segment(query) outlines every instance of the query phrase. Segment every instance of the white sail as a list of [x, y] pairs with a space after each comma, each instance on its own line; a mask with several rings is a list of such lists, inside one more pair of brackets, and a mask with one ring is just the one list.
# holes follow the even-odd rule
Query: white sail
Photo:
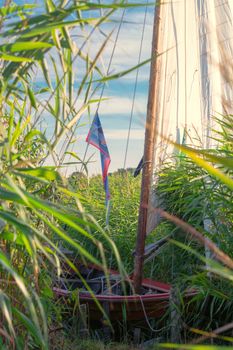
[[[159, 87], [155, 97], [159, 100], [157, 111], [157, 134], [155, 146], [154, 171], [160, 167], [162, 163], [174, 150], [165, 139], [182, 142], [184, 130], [189, 134], [187, 142], [204, 147], [211, 147], [209, 136], [214, 123], [214, 116], [220, 116], [232, 112], [233, 90], [233, 73], [233, 0], [167, 0], [161, 5], [160, 52], [161, 56], [160, 60]], [[153, 212], [149, 211], [147, 229], [148, 234], [157, 225], [157, 219]], [[159, 205], [152, 190], [149, 206], [155, 207]]]

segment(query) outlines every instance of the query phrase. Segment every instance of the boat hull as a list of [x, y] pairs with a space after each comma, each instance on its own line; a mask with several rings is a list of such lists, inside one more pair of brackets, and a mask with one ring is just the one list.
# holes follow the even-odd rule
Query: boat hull
[[[85, 304], [87, 307], [90, 321], [99, 321], [104, 318], [104, 313], [107, 315], [111, 322], [117, 321], [121, 321], [125, 319], [128, 321], [141, 321], [147, 318], [159, 318], [163, 316], [169, 304], [170, 290], [170, 285], [149, 279], [143, 279], [142, 287], [148, 290], [147, 294], [139, 295], [127, 295], [105, 294], [96, 294], [88, 292], [84, 292], [77, 288], [77, 297], [79, 301], [79, 305]], [[61, 298], [69, 298], [72, 292], [63, 288], [55, 287], [53, 289], [56, 297]], [[119, 272], [112, 270], [109, 271], [111, 276], [120, 277]], [[87, 267], [100, 271], [100, 268], [93, 265]], [[129, 282], [133, 281], [129, 276]]]
[[[162, 316], [165, 312], [168, 306], [170, 293], [169, 292], [159, 293], [152, 293], [148, 295], [133, 295], [129, 296], [103, 295], [95, 295], [93, 296], [89, 293], [85, 293], [79, 292], [78, 297], [80, 305], [86, 304], [88, 309], [88, 313], [91, 320], [96, 321], [100, 321], [103, 317], [103, 309], [111, 321], [119, 321], [125, 318], [129, 321], [138, 321], [143, 320], [147, 318], [158, 318]], [[70, 292], [59, 288], [54, 288], [54, 292], [57, 297], [69, 297]]]

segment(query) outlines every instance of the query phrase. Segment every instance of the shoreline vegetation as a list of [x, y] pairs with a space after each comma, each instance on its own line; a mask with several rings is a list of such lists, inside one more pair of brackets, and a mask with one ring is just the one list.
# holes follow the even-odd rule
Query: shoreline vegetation
[[[119, 326], [118, 343], [108, 338], [104, 341], [103, 329], [90, 332], [90, 340], [82, 340], [77, 326], [80, 320], [78, 294], [72, 293], [71, 298], [61, 303], [54, 296], [53, 289], [54, 281], [61, 273], [63, 261], [78, 274], [77, 267], [64, 255], [64, 249], [72, 251], [83, 260], [128, 273], [132, 273], [137, 226], [141, 176], [133, 178], [133, 169], [121, 169], [108, 175], [112, 198], [109, 228], [105, 228], [105, 198], [101, 175], [88, 177], [88, 159], [84, 164], [72, 146], [79, 132], [79, 123], [83, 115], [90, 119], [92, 106], [101, 102], [95, 95], [102, 85], [111, 79], [115, 79], [138, 67], [107, 76], [101, 69], [101, 57], [112, 37], [105, 35], [98, 51], [91, 57], [86, 49], [93, 34], [102, 30], [101, 25], [110, 21], [118, 10], [133, 9], [146, 4], [120, 2], [94, 3], [87, 1], [63, 1], [43, 0], [43, 6], [7, 0], [0, 9], [1, 44], [0, 49], [0, 251], [0, 348], [5, 350], [69, 350], [129, 350], [137, 348], [132, 344], [134, 335], [131, 325], [124, 318]], [[171, 335], [174, 330], [170, 310], [160, 321], [150, 320], [150, 325], [143, 328], [140, 343], [145, 343], [156, 338], [158, 343], [147, 347], [202, 349], [200, 344], [208, 345], [208, 350], [224, 349], [233, 344], [232, 329], [233, 290], [232, 286], [233, 180], [233, 115], [227, 115], [217, 121], [219, 128], [215, 136], [219, 146], [214, 150], [204, 150], [183, 145], [177, 145], [172, 159], [168, 159], [157, 176], [158, 180], [154, 189], [160, 198], [162, 205], [162, 219], [157, 228], [147, 238], [147, 245], [170, 234], [171, 238], [156, 257], [144, 265], [144, 276], [171, 283], [179, 300], [176, 312], [180, 323], [180, 344], [173, 342]], [[70, 164], [83, 168], [83, 172], [76, 171], [67, 178], [61, 175], [60, 168]], [[188, 287], [198, 292], [186, 305], [182, 293]], [[51, 121], [52, 132], [43, 128], [48, 117]], [[74, 89], [74, 81], [79, 83], [79, 89]], [[193, 239], [194, 235], [199, 236], [199, 241]]]

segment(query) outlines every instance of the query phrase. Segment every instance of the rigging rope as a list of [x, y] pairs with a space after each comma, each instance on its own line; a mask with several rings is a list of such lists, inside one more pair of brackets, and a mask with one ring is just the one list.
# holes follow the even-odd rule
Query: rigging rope
[[[54, 96], [56, 92], [65, 78], [69, 71], [69, 69], [67, 69], [63, 74], [54, 89], [50, 96], [40, 111], [41, 112], [36, 113], [34, 118], [35, 118], [32, 128], [37, 124], [46, 108], [47, 107]], [[76, 54], [71, 61], [71, 66], [72, 66], [81, 53], [91, 37], [100, 24], [103, 22], [104, 18], [102, 18], [92, 29]], [[77, 96], [73, 104], [70, 108], [70, 111], [74, 108], [78, 98], [78, 96]], [[51, 153], [55, 164], [56, 164], [56, 162], [54, 158], [52, 151]], [[45, 156], [43, 161], [46, 159], [49, 154], [49, 153]], [[114, 12], [114, 10], [110, 10], [109, 13], [110, 14]], [[67, 118], [69, 117], [71, 112], [68, 112]], [[63, 147], [66, 142], [66, 139], [63, 144]], [[57, 159], [59, 159], [59, 157], [57, 154]], [[68, 136], [65, 138], [68, 139]]]
[[[124, 169], [126, 168], [126, 164], [128, 152], [129, 142], [132, 124], [133, 115], [134, 111], [135, 101], [137, 88], [139, 72], [139, 67], [136, 72], [135, 85], [134, 84], [133, 98], [131, 110], [129, 125], [127, 139], [125, 154], [123, 166], [123, 170]], [[143, 41], [145, 32], [146, 18], [147, 18], [148, 6], [149, 0], [147, 0], [145, 13], [144, 17], [142, 34], [140, 43], [140, 47], [139, 52], [138, 61], [137, 65], [139, 65], [141, 60], [142, 52]]]
[[[139, 67], [137, 70], [134, 88], [132, 106], [131, 110], [129, 126], [128, 131], [126, 148], [125, 152], [124, 165], [124, 170], [126, 166], [126, 164], [128, 151], [130, 135], [131, 131], [133, 116], [136, 96], [136, 92], [137, 88], [139, 72]], [[116, 48], [120, 32], [125, 14], [125, 7], [122, 13], [121, 20], [118, 29], [114, 44], [113, 50], [111, 55], [107, 71], [107, 75], [109, 74]], [[145, 13], [143, 23], [143, 27], [141, 39], [140, 43], [140, 47], [138, 60], [138, 64], [140, 63], [142, 54], [143, 38], [144, 40], [146, 22], [148, 7], [149, 0], [147, 0]], [[77, 123], [76, 127], [67, 141], [67, 146], [63, 154], [62, 163], [64, 160], [65, 154], [69, 145], [70, 141], [73, 137], [77, 129], [79, 123]], [[84, 167], [85, 162], [87, 153], [89, 146], [87, 143], [86, 147], [82, 162], [81, 169], [80, 167], [80, 172], [82, 172]], [[96, 112], [98, 112], [105, 88], [105, 82], [102, 89], [97, 107]], [[76, 99], [73, 105], [77, 102], [77, 97]], [[63, 147], [66, 142], [66, 139], [63, 144]], [[74, 144], [73, 147], [71, 148], [74, 148]]]
[[[113, 57], [118, 39], [120, 30], [122, 25], [125, 12], [125, 8], [122, 13], [122, 15], [115, 40], [114, 43], [113, 51], [111, 55], [109, 63], [106, 74], [108, 75], [109, 73]], [[65, 145], [65, 143], [67, 144], [64, 153], [63, 151], [63, 156], [60, 162], [61, 164], [64, 160], [65, 156], [65, 154], [69, 146], [71, 140], [72, 140], [75, 133], [80, 122], [80, 118], [78, 122], [77, 122], [75, 127], [70, 136], [70, 138], [67, 134], [66, 140], [63, 143], [62, 150]], [[83, 159], [80, 171], [81, 173], [83, 170], [89, 144], [87, 144]], [[105, 87], [105, 85], [104, 83], [100, 96], [99, 104], [98, 102], [96, 113], [98, 111], [100, 103], [100, 101], [103, 95]], [[77, 101], [79, 96], [77, 96], [72, 106], [73, 108]], [[73, 151], [75, 145], [73, 143], [72, 150]], [[66, 171], [66, 175], [68, 170], [68, 168]], [[99, 1], [99, 3], [101, 3], [100, 0]], [[91, 37], [89, 36], [88, 36], [89, 38]]]
[[[120, 32], [123, 22], [123, 21], [125, 14], [125, 7], [124, 10], [123, 10], [120, 22], [116, 36], [114, 43], [113, 49], [111, 55], [109, 62], [107, 71], [107, 75], [109, 74], [113, 58], [116, 48], [116, 47], [118, 40]], [[99, 109], [101, 100], [102, 99], [106, 84], [104, 82], [102, 89], [99, 100], [97, 107], [96, 112], [97, 113]], [[82, 162], [82, 163], [81, 167], [80, 172], [82, 172], [86, 157], [89, 145], [87, 142], [86, 148]]]
[[157, 329], [153, 328], [150, 322], [147, 314], [145, 308], [143, 300], [141, 295], [138, 295], [139, 299], [140, 299], [143, 312], [145, 319], [146, 322], [148, 326], [152, 333], [153, 332], [158, 333], [167, 328], [166, 326], [159, 329]]

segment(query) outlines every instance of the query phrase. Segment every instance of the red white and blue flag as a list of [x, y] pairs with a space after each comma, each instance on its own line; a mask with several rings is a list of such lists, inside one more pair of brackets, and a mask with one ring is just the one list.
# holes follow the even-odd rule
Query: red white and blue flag
[[89, 132], [86, 139], [86, 142], [92, 145], [98, 149], [99, 149], [101, 158], [102, 171], [102, 175], [106, 197], [106, 204], [108, 208], [108, 201], [110, 200], [110, 196], [108, 180], [108, 169], [111, 161], [108, 149], [103, 132], [103, 131], [99, 117], [97, 112], [94, 118]]

